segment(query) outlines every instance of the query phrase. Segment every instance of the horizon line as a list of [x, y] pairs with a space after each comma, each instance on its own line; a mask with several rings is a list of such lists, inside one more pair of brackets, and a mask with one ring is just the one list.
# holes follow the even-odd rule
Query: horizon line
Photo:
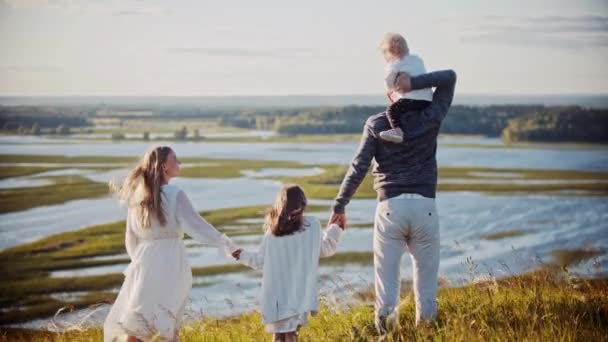
[[[384, 93], [353, 93], [351, 94], [250, 94], [252, 95], [245, 94], [231, 95], [227, 94], [223, 95], [218, 94], [206, 95], [159, 95], [147, 94], [135, 95], [131, 94], [127, 95], [114, 95], [110, 94], [106, 95], [70, 94], [51, 94], [43, 95], [39, 94], [31, 95], [0, 95], [0, 98], [19, 98], [36, 97], [49, 98], [72, 97], [76, 98], [81, 97], [149, 97], [182, 98], [200, 98], [204, 97], [211, 98], [223, 98], [246, 97], [347, 97], [366, 96], [364, 97], [377, 96], [384, 97]], [[608, 92], [600, 93], [585, 93], [581, 92], [573, 93], [490, 93], [481, 93], [471, 92], [469, 93], [456, 93], [454, 97], [461, 96], [503, 96], [507, 97], [516, 96], [532, 97], [541, 96], [608, 96]]]

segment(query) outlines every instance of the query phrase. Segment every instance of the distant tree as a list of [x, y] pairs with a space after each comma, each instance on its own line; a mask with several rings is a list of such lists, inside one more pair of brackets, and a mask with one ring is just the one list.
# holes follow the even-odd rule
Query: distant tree
[[265, 130], [269, 128], [270, 128], [270, 123], [268, 118], [264, 116], [256, 116], [256, 129], [261, 130]]
[[147, 132], [143, 132], [143, 139], [144, 141], [148, 141], [150, 139], [149, 134], [149, 132], [145, 131]]
[[274, 120], [273, 129], [274, 131], [279, 132], [281, 131], [282, 125], [282, 120], [281, 118], [277, 118]]
[[66, 125], [62, 124], [57, 127], [57, 134], [62, 135], [69, 135], [70, 133], [70, 128]]
[[30, 131], [30, 134], [35, 135], [39, 135], [41, 134], [41, 130], [40, 126], [36, 121], [32, 127]]
[[9, 130], [15, 130], [19, 128], [19, 123], [15, 122], [8, 121], [4, 123], [4, 129]]
[[125, 138], [124, 134], [116, 132], [114, 134], [113, 132], [111, 136], [112, 140], [124, 140]]
[[175, 132], [174, 131], [174, 136], [176, 140], [186, 140], [187, 136], [187, 128], [184, 126], [181, 128], [182, 129]]
[[193, 132], [194, 141], [195, 140], [200, 140], [201, 136], [200, 135], [199, 129], [197, 127]]
[[17, 131], [19, 135], [25, 135], [29, 132], [25, 127], [21, 125], [21, 127], [20, 125]]

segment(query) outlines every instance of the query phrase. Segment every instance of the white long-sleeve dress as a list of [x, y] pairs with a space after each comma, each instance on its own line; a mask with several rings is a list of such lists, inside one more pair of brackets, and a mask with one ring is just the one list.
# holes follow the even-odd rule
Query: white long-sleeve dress
[[184, 232], [196, 240], [218, 246], [230, 246], [231, 242], [226, 236], [220, 233], [200, 216], [192, 206], [184, 192], [174, 185], [162, 185], [162, 206], [167, 222], [165, 226], [161, 226], [156, 217], [152, 217], [150, 228], [143, 228], [137, 220], [137, 209], [129, 208], [126, 223], [125, 246], [131, 262], [124, 272], [125, 279], [117, 297], [104, 323], [104, 342], [125, 341], [128, 335], [135, 336], [145, 341], [156, 335], [163, 340], [176, 341], [184, 310], [192, 285], [192, 275], [183, 240]]
[[241, 263], [256, 269], [263, 269], [262, 286], [260, 301], [262, 318], [266, 329], [269, 333], [282, 333], [296, 331], [298, 327], [307, 325], [308, 314], [318, 311], [318, 272], [319, 258], [331, 256], [335, 253], [342, 231], [339, 226], [332, 224], [329, 228], [322, 230], [318, 219], [311, 216], [304, 216], [303, 228], [291, 235], [276, 237], [271, 232], [266, 232], [257, 252], [242, 251], [239, 259]]

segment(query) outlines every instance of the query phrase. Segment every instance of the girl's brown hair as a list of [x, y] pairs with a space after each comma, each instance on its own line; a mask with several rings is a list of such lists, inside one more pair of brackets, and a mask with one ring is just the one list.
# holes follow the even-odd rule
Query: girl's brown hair
[[307, 204], [307, 200], [303, 190], [298, 185], [290, 185], [284, 187], [277, 195], [274, 205], [270, 208], [266, 215], [265, 222], [265, 229], [270, 231], [273, 235], [278, 236], [290, 235], [302, 228], [304, 212]]
[[165, 214], [162, 209], [161, 185], [166, 182], [163, 167], [170, 153], [174, 151], [168, 146], [158, 146], [148, 151], [140, 161], [137, 166], [130, 171], [127, 177], [121, 186], [113, 189], [118, 195], [121, 202], [125, 203], [130, 207], [134, 207], [138, 209], [138, 218], [141, 225], [145, 228], [149, 228], [151, 224], [151, 217], [155, 216], [161, 225], [165, 225], [167, 220]]

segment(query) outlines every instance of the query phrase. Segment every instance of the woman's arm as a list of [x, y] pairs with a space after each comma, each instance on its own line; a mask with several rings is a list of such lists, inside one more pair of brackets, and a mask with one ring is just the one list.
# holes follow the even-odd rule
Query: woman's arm
[[134, 216], [133, 209], [128, 209], [126, 224], [125, 239], [125, 243], [126, 251], [130, 259], [133, 259], [134, 253], [139, 241], [136, 235], [133, 230], [133, 226], [132, 221], [134, 219], [133, 214]]
[[217, 246], [227, 246], [233, 252], [238, 249], [226, 235], [219, 232], [210, 224], [198, 214], [187, 197], [184, 192], [180, 190], [177, 196], [177, 219], [179, 224], [186, 233], [195, 240], [208, 243]]
[[341, 227], [336, 224], [331, 224], [328, 228], [322, 230], [321, 234], [320, 257], [327, 257], [331, 256], [336, 253], [337, 246], [343, 230]]
[[232, 254], [240, 263], [250, 267], [254, 269], [259, 270], [263, 268], [264, 262], [264, 253], [266, 242], [266, 233], [263, 237], [257, 252], [252, 252], [240, 249]]

